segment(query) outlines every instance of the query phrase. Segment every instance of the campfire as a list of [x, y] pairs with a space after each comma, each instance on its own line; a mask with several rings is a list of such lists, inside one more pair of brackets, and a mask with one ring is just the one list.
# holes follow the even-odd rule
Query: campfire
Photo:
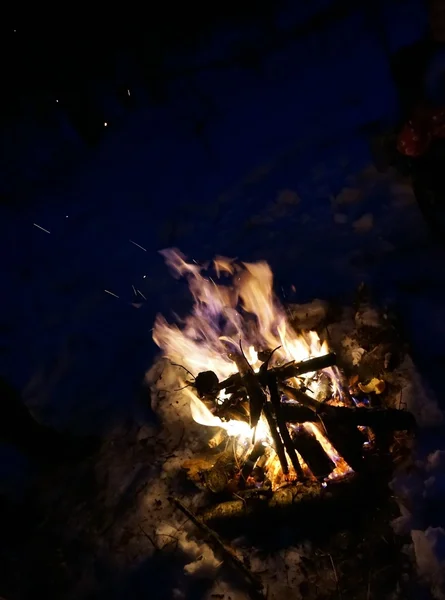
[[[395, 407], [395, 386], [382, 374], [394, 357], [388, 350], [391, 345], [373, 321], [372, 311], [364, 316], [361, 330], [368, 336], [367, 349], [355, 347], [349, 366], [337, 350], [345, 347], [344, 338], [336, 348], [331, 347], [326, 311], [322, 304], [312, 306], [303, 319], [296, 319], [291, 310], [283, 306], [273, 292], [273, 274], [267, 262], [247, 263], [221, 257], [206, 265], [189, 262], [178, 250], [170, 249], [161, 252], [175, 277], [186, 277], [194, 302], [191, 314], [173, 324], [158, 314], [154, 326], [153, 339], [177, 371], [176, 389], [187, 395], [193, 420], [207, 430], [208, 451], [183, 463], [193, 482], [226, 501], [207, 508], [202, 517], [206, 521], [246, 514], [251, 510], [250, 499], [255, 498], [254, 511], [261, 504], [270, 508], [278, 505], [299, 503], [302, 499], [320, 497], [335, 484], [367, 473], [377, 457], [387, 456], [404, 445], [394, 432], [414, 430], [416, 422], [410, 413]], [[363, 354], [368, 356], [364, 370], [359, 368]], [[374, 344], [371, 334], [377, 330], [381, 333]], [[308, 320], [312, 320], [313, 330], [307, 327]]]

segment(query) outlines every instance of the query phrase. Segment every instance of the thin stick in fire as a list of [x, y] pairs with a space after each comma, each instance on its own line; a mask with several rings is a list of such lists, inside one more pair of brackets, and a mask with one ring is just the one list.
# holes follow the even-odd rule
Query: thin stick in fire
[[264, 412], [271, 434], [279, 461], [284, 475], [287, 475], [289, 471], [285, 454], [283, 441], [278, 431], [270, 408], [267, 404], [267, 398], [259, 380], [256, 376], [251, 366], [244, 355], [236, 352], [228, 355], [235, 363], [239, 371], [241, 385], [245, 387], [249, 399], [250, 415], [250, 427], [255, 428], [258, 422], [262, 412]]
[[279, 431], [288, 455], [294, 468], [296, 473], [301, 480], [305, 477], [300, 463], [287, 426], [282, 414], [281, 407], [281, 399], [275, 374], [269, 373], [268, 375], [267, 382], [272, 405], [274, 409]]

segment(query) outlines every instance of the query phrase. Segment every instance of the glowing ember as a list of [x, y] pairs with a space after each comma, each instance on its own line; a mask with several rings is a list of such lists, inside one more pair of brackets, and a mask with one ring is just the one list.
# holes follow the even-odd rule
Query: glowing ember
[[[213, 266], [218, 283], [211, 277], [205, 277], [202, 273], [208, 268], [189, 261], [176, 249], [168, 249], [161, 252], [176, 277], [187, 277], [189, 287], [194, 299], [192, 313], [179, 324], [169, 324], [163, 316], [157, 315], [154, 326], [153, 339], [163, 351], [166, 358], [185, 367], [194, 376], [204, 372], [212, 371], [220, 382], [239, 372], [233, 358], [233, 352], [243, 353], [254, 372], [258, 372], [264, 361], [259, 359], [260, 353], [274, 351], [268, 368], [294, 361], [298, 362], [323, 355], [328, 352], [327, 344], [321, 342], [318, 335], [313, 331], [297, 334], [288, 321], [285, 311], [273, 293], [273, 274], [267, 262], [241, 263], [222, 257], [215, 259]], [[253, 438], [262, 441], [267, 450], [265, 469], [273, 486], [279, 485], [283, 475], [272, 438], [270, 426], [262, 414], [254, 433], [246, 420], [229, 418], [224, 420], [215, 414], [217, 407], [230, 397], [223, 389], [215, 396], [214, 410], [200, 399], [195, 388], [187, 386], [183, 391], [190, 396], [191, 413], [194, 421], [205, 426], [220, 427], [237, 443], [251, 448]], [[328, 477], [333, 478], [350, 473], [351, 469], [331, 444], [319, 427], [312, 423], [306, 423], [305, 428], [319, 443], [335, 465], [335, 469]], [[305, 373], [304, 378], [294, 378], [288, 382], [296, 389], [302, 386], [310, 398], [315, 398], [317, 390], [317, 378], [315, 373]], [[331, 378], [333, 393], [338, 395], [339, 386], [335, 369], [325, 369], [325, 373]], [[304, 473], [308, 473], [310, 469], [298, 455]], [[288, 478], [295, 478], [294, 470], [290, 469]]]

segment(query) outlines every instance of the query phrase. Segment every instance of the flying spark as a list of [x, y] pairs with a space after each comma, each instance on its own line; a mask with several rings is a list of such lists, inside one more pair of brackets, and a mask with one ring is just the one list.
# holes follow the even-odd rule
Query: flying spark
[[132, 288], [135, 295], [137, 295], [137, 292], [135, 287], [132, 283]]
[[35, 223], [33, 223], [34, 226], [47, 233], [49, 234], [52, 233], [48, 230]]
[[146, 300], [146, 298], [142, 292], [138, 289], [137, 288], [137, 292]]
[[118, 296], [112, 292], [108, 290], [105, 289], [104, 292], [108, 293], [108, 294], [113, 296], [119, 299], [119, 296]]
[[147, 250], [143, 247], [132, 240], [130, 239], [129, 241], [133, 244], [141, 249], [146, 252]]

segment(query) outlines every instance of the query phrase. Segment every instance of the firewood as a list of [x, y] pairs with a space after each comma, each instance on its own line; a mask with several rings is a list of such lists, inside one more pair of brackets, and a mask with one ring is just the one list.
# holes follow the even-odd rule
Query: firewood
[[234, 475], [236, 468], [236, 463], [233, 450], [230, 448], [220, 455], [212, 467], [204, 473], [206, 487], [212, 492], [216, 494], [221, 493], [225, 490], [229, 481]]
[[282, 408], [283, 417], [290, 423], [303, 423], [307, 421], [315, 422], [321, 431], [325, 433], [332, 444], [354, 471], [359, 472], [364, 468], [363, 451], [363, 444], [367, 438], [363, 432], [358, 429], [359, 426], [368, 427], [374, 432], [376, 445], [381, 450], [385, 450], [392, 438], [392, 431], [403, 431], [416, 432], [416, 423], [413, 415], [407, 411], [394, 409], [366, 408], [337, 407], [324, 404], [320, 405], [318, 411], [312, 411], [306, 407], [284, 402]]
[[338, 407], [325, 404], [319, 404], [317, 414], [305, 406], [287, 402], [283, 402], [281, 408], [284, 419], [288, 422], [295, 422], [302, 423], [308, 421], [317, 422], [321, 416], [324, 423], [333, 422], [337, 421], [342, 423], [351, 427], [364, 426], [372, 428], [382, 428], [389, 431], [415, 431], [417, 425], [414, 417], [409, 411], [396, 409]]
[[280, 462], [281, 468], [284, 475], [288, 475], [289, 471], [283, 442], [278, 432], [276, 424], [274, 418], [272, 409], [270, 403], [267, 401], [263, 407], [263, 412], [268, 424], [271, 434], [274, 445], [274, 449], [277, 455]]
[[[289, 397], [315, 412], [319, 410], [321, 403], [316, 400], [295, 387], [283, 384], [280, 384], [279, 387], [282, 392]], [[285, 420], [289, 420], [286, 417]]]
[[246, 389], [249, 400], [250, 412], [250, 424], [251, 430], [255, 428], [259, 420], [264, 404], [266, 401], [266, 396], [257, 377], [244, 355], [236, 352], [229, 354], [231, 359], [235, 362], [239, 372], [241, 385]]
[[[283, 365], [268, 370], [275, 374], [278, 381], [284, 381], [288, 379], [302, 375], [309, 372], [321, 370], [335, 365], [337, 360], [335, 353], [327, 353], [327, 354], [300, 362], [292, 361]], [[230, 388], [238, 389], [241, 384], [241, 377], [239, 373], [235, 373], [225, 380], [219, 383], [219, 390]], [[262, 374], [256, 374], [257, 379], [261, 379]]]
[[305, 477], [301, 466], [285, 420], [282, 415], [281, 408], [281, 399], [277, 383], [276, 375], [269, 372], [267, 380], [271, 401], [271, 403], [274, 409], [278, 427], [284, 446], [296, 473], [301, 480]]
[[262, 441], [257, 441], [254, 446], [249, 456], [245, 462], [241, 470], [240, 486], [243, 486], [248, 477], [250, 476], [258, 460], [265, 452], [265, 447]]
[[263, 589], [263, 584], [247, 567], [238, 557], [233, 550], [222, 541], [218, 534], [205, 523], [201, 518], [197, 516], [177, 498], [169, 497], [169, 501], [175, 505], [201, 532], [206, 540], [216, 551], [221, 553], [242, 575], [248, 583], [251, 597], [255, 599], [264, 598]]
[[260, 515], [264, 512], [278, 511], [282, 509], [286, 509], [309, 503], [316, 499], [319, 499], [327, 494], [319, 482], [309, 480], [304, 483], [300, 482], [275, 491], [270, 497], [264, 496], [260, 496], [250, 501], [246, 499], [223, 502], [205, 509], [200, 515], [201, 519], [206, 523], [215, 522], [222, 522], [233, 519], [242, 519], [256, 515]]
[[303, 427], [305, 426], [299, 426], [293, 430], [292, 439], [294, 446], [302, 457], [315, 477], [319, 479], [323, 479], [329, 475], [333, 470], [335, 466], [334, 462], [330, 459], [316, 438]]
[[210, 439], [208, 442], [208, 446], [213, 449], [216, 448], [222, 444], [227, 438], [227, 433], [224, 429], [219, 429]]
[[306, 373], [318, 371], [335, 365], [337, 360], [336, 354], [331, 352], [324, 355], [299, 362], [293, 361], [280, 367], [276, 367], [271, 370], [276, 376], [279, 381], [281, 381], [302, 375]]

